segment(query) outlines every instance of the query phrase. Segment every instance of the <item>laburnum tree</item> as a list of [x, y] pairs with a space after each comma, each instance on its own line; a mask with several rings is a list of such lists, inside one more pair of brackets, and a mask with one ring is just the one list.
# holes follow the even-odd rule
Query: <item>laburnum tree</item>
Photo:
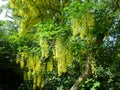
[[[97, 78], [97, 65], [101, 65], [99, 63], [101, 53], [100, 53], [103, 48], [107, 45], [107, 39], [111, 38], [115, 39], [113, 33], [113, 32], [118, 31], [119, 18], [118, 20], [119, 13], [120, 1], [118, 0], [112, 1], [114, 0], [106, 1], [108, 0], [101, 1], [103, 0], [74, 0], [76, 1], [70, 0], [10, 0], [10, 6], [13, 10], [13, 14], [16, 18], [16, 22], [18, 23], [19, 27], [19, 37], [20, 41], [18, 51], [16, 55], [16, 63], [19, 63], [21, 68], [24, 72], [24, 80], [31, 81], [32, 90], [37, 90], [37, 88], [44, 88], [47, 82], [46, 78], [47, 79], [54, 78], [53, 74], [57, 71], [58, 78], [64, 75], [75, 75], [79, 77], [72, 86], [66, 89], [75, 90], [79, 90], [83, 87], [81, 86], [89, 77]], [[96, 82], [92, 89], [94, 89], [101, 84]], [[118, 41], [114, 41], [115, 44]]]

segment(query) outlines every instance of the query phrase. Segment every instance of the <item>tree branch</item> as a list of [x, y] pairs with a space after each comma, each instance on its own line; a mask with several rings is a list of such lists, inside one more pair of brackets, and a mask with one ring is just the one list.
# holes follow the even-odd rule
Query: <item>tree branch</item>
[[91, 57], [89, 57], [86, 64], [85, 72], [80, 76], [78, 78], [75, 82], [75, 83], [71, 88], [70, 90], [80, 90], [79, 87], [80, 83], [84, 82], [91, 74], [91, 67], [90, 63], [91, 65], [90, 58]]

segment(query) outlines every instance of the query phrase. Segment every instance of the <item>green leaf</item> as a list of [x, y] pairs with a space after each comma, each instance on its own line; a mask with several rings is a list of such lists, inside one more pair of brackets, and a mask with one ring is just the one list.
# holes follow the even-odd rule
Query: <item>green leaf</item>
[[93, 87], [89, 89], [92, 90], [96, 90], [96, 87], [100, 87], [100, 82], [96, 81], [93, 85]]

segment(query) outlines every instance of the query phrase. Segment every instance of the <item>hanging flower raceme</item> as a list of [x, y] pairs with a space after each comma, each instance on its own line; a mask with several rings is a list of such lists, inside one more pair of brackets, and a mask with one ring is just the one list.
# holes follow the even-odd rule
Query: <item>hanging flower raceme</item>
[[45, 65], [41, 63], [41, 61], [39, 55], [32, 54], [28, 52], [22, 52], [18, 53], [16, 60], [17, 65], [19, 62], [21, 69], [25, 70], [23, 71], [24, 73], [24, 80], [33, 80], [33, 90], [36, 90], [36, 87], [43, 87], [44, 86], [43, 82], [44, 82], [43, 78], [45, 69]]

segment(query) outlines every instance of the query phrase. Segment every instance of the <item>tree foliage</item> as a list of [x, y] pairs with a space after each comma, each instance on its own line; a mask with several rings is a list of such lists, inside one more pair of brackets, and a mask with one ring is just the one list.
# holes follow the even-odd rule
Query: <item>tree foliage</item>
[[[120, 78], [118, 70], [119, 66], [120, 57], [119, 50], [119, 35], [120, 21], [119, 17], [120, 11], [120, 0], [115, 0], [115, 2], [112, 0], [109, 1], [105, 0], [104, 1], [100, 0], [99, 1], [95, 0], [94, 1], [90, 0], [79, 1], [79, 0], [37, 0], [10, 0], [10, 5], [16, 18], [15, 22], [19, 25], [18, 34], [13, 36], [15, 44], [17, 43], [16, 58], [16, 63], [19, 64], [24, 73], [24, 79], [27, 83], [27, 88], [24, 90], [36, 90], [39, 88], [43, 90], [49, 90], [47, 89], [58, 90], [88, 90], [86, 89], [95, 90], [100, 89], [110, 90], [112, 89], [117, 90], [120, 88], [119, 79]], [[21, 90], [22, 86], [18, 87]]]

